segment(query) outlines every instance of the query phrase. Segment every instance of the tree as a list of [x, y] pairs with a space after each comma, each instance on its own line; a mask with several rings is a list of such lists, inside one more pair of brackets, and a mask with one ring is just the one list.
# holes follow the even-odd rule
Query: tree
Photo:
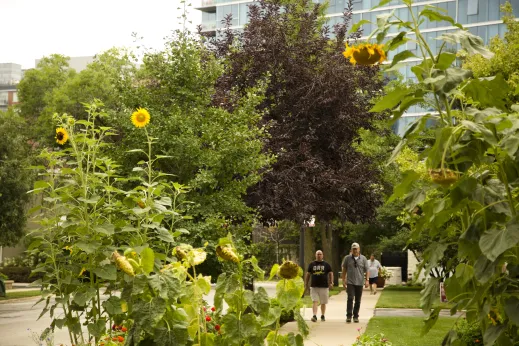
[[12, 246], [18, 243], [18, 242], [25, 233], [26, 217], [26, 211], [29, 200], [29, 196], [26, 192], [30, 190], [33, 179], [33, 175], [29, 169], [30, 161], [31, 146], [26, 135], [27, 123], [11, 109], [6, 112], [0, 111], [0, 136], [2, 140], [0, 144], [0, 246]]
[[44, 57], [38, 64], [35, 69], [31, 69], [27, 71], [18, 86], [19, 97], [20, 103], [19, 107], [21, 116], [28, 120], [28, 124], [32, 127], [31, 138], [39, 140], [43, 140], [44, 144], [48, 144], [52, 143], [54, 134], [52, 130], [53, 126], [52, 119], [53, 112], [47, 108], [52, 98], [52, 93], [69, 78], [76, 73], [75, 70], [69, 68], [68, 62], [68, 58], [62, 55], [54, 54], [49, 57]]
[[327, 223], [336, 218], [355, 222], [373, 217], [376, 206], [380, 204], [379, 194], [371, 188], [378, 182], [379, 174], [369, 168], [370, 160], [353, 149], [352, 144], [360, 127], [369, 128], [371, 120], [379, 116], [375, 113], [368, 113], [372, 98], [380, 93], [384, 81], [378, 76], [378, 67], [351, 67], [342, 56], [345, 42], [359, 37], [358, 33], [346, 38], [347, 27], [351, 20], [351, 10], [345, 15], [343, 24], [337, 25], [334, 29], [335, 38], [330, 39], [330, 29], [325, 26], [324, 7], [307, 0], [265, 0], [249, 5], [249, 22], [242, 34], [227, 30], [221, 38], [215, 40], [213, 47], [218, 56], [226, 59], [228, 68], [217, 83], [217, 92], [213, 102], [224, 105], [227, 109], [233, 109], [235, 102], [231, 91], [238, 90], [237, 95], [244, 95], [247, 89], [267, 78], [269, 82], [264, 101], [257, 107], [264, 112], [263, 123], [270, 125], [265, 150], [276, 155], [277, 159], [271, 170], [267, 171], [260, 182], [249, 191], [249, 204], [256, 207], [264, 220], [292, 220], [301, 225], [313, 216], [319, 221]]
[[503, 21], [506, 25], [507, 30], [502, 38], [498, 36], [491, 38], [488, 49], [495, 54], [490, 60], [478, 54], [467, 54], [464, 51], [459, 54], [464, 60], [464, 68], [470, 69], [474, 73], [474, 77], [478, 78], [494, 76], [501, 73], [510, 87], [509, 97], [511, 98], [510, 102], [515, 104], [519, 99], [519, 23], [517, 23], [510, 3], [508, 1], [500, 7], [503, 14]]

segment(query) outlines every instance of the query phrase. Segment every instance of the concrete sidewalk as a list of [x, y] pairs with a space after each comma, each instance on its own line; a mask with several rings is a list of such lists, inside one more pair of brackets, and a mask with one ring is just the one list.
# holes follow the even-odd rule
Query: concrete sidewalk
[[[381, 289], [379, 289], [376, 295], [370, 295], [369, 289], [364, 289], [361, 302], [361, 306], [359, 314], [360, 323], [346, 323], [346, 308], [347, 296], [345, 290], [337, 295], [330, 297], [326, 311], [326, 322], [320, 322], [320, 307], [318, 310], [318, 322], [311, 322], [311, 318], [313, 314], [311, 306], [300, 311], [310, 328], [310, 335], [305, 341], [305, 346], [351, 346], [356, 340], [359, 333], [358, 328], [362, 328], [361, 332], [365, 331], [370, 318], [373, 317], [376, 304], [381, 293]], [[294, 332], [297, 333], [297, 322], [289, 322], [280, 329], [282, 333]]]

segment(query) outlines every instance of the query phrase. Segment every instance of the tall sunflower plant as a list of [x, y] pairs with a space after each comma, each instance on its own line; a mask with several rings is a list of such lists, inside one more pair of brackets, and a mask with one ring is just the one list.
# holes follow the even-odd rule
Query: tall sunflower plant
[[[147, 137], [143, 147], [129, 151], [144, 158], [133, 170], [133, 176], [120, 176], [117, 162], [110, 157], [110, 137], [116, 134], [112, 128], [97, 125], [107, 115], [100, 101], [85, 105], [89, 117], [85, 120], [77, 120], [67, 115], [55, 116], [57, 149], [44, 149], [40, 155], [41, 166], [34, 167], [42, 178], [35, 183], [32, 193], [41, 197], [41, 205], [31, 210], [40, 227], [31, 234], [34, 240], [28, 251], [45, 258], [33, 272], [43, 274], [41, 300], [44, 305], [40, 318], [48, 313], [53, 321], [41, 336], [43, 340], [57, 328], [68, 330], [70, 343], [76, 345], [135, 345], [146, 344], [169, 345], [240, 345], [265, 339], [269, 332], [278, 330], [281, 311], [271, 305], [266, 291], [261, 289], [256, 293], [244, 290], [243, 268], [250, 265], [260, 279], [264, 276], [255, 258], [244, 259], [237, 252], [230, 234], [221, 240], [216, 249], [219, 258], [235, 267], [232, 275], [222, 274], [217, 285], [214, 311], [206, 310], [205, 298], [211, 289], [211, 278], [197, 273], [196, 267], [206, 260], [205, 247], [197, 248], [177, 242], [177, 237], [190, 233], [181, 227], [182, 220], [189, 219], [185, 197], [188, 188], [173, 181], [171, 176], [154, 170], [154, 164], [165, 156], [152, 154], [153, 144], [159, 140], [151, 136], [148, 130], [151, 120], [150, 112], [142, 107], [134, 111], [130, 118], [137, 131], [144, 131]], [[293, 335], [283, 345], [301, 344], [302, 337]], [[224, 300], [229, 308], [223, 312]], [[302, 295], [291, 291], [297, 299]]]
[[[446, 296], [452, 307], [451, 314], [462, 311], [469, 321], [480, 325], [484, 345], [515, 345], [519, 343], [519, 225], [517, 213], [519, 189], [519, 106], [508, 99], [509, 87], [500, 74], [484, 78], [474, 78], [471, 71], [460, 66], [456, 55], [461, 49], [466, 53], [491, 59], [492, 53], [483, 46], [483, 40], [469, 32], [437, 7], [426, 5], [420, 10], [409, 0], [403, 0], [409, 11], [409, 21], [399, 18], [394, 11], [377, 17], [377, 27], [366, 43], [346, 48], [344, 54], [350, 63], [360, 65], [381, 64], [383, 74], [391, 73], [410, 63], [417, 82], [413, 87], [401, 86], [389, 92], [372, 107], [371, 112], [388, 112], [396, 122], [413, 105], [420, 105], [428, 110], [424, 116], [408, 127], [392, 156], [392, 162], [407, 144], [421, 134], [428, 124], [434, 123], [434, 143], [417, 154], [417, 161], [426, 164], [427, 177], [411, 169], [404, 172], [402, 181], [394, 190], [393, 197], [405, 200], [407, 218], [413, 227], [409, 242], [425, 237], [434, 239], [424, 251], [421, 267], [429, 277], [421, 296], [421, 306], [426, 316], [423, 333], [427, 332], [438, 319], [441, 307], [437, 303], [440, 296], [440, 282], [444, 283]], [[451, 28], [431, 45], [420, 29], [429, 21], [450, 23]], [[443, 345], [464, 345], [454, 329], [445, 336]], [[417, 49], [392, 53], [407, 42], [416, 43]], [[383, 0], [377, 7], [386, 6], [390, 0]], [[389, 34], [391, 28], [396, 28], [396, 34]], [[436, 270], [441, 262], [444, 271]]]

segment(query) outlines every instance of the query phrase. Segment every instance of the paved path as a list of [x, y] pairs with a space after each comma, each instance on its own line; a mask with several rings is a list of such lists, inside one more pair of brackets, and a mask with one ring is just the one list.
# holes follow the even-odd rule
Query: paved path
[[[374, 316], [387, 316], [410, 317], [425, 317], [425, 315], [421, 309], [405, 309], [383, 308], [377, 308], [374, 312]], [[459, 317], [464, 315], [464, 312], [458, 312], [454, 315], [451, 316], [450, 311], [445, 309], [440, 311], [440, 317]]]
[[[381, 290], [375, 295], [370, 295], [369, 289], [364, 289], [361, 304], [361, 308], [359, 314], [360, 323], [346, 323], [346, 306], [347, 296], [344, 290], [337, 295], [330, 297], [326, 312], [326, 322], [311, 322], [312, 312], [311, 306], [305, 309], [302, 309], [302, 313], [310, 328], [310, 334], [307, 340], [305, 340], [305, 346], [351, 346], [355, 341], [359, 333], [358, 329], [361, 328], [361, 333], [365, 330], [370, 318], [374, 315], [375, 306], [380, 296]], [[296, 322], [289, 322], [283, 326], [281, 330], [285, 333], [292, 332], [297, 332], [297, 326]], [[320, 317], [320, 308], [318, 311], [318, 317]]]

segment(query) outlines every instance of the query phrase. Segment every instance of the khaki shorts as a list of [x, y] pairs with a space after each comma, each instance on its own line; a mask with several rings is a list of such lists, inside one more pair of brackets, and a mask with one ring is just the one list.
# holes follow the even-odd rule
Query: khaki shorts
[[329, 288], [319, 287], [311, 287], [310, 290], [310, 294], [312, 301], [319, 301], [321, 305], [322, 304], [327, 304], [328, 302], [329, 292]]

